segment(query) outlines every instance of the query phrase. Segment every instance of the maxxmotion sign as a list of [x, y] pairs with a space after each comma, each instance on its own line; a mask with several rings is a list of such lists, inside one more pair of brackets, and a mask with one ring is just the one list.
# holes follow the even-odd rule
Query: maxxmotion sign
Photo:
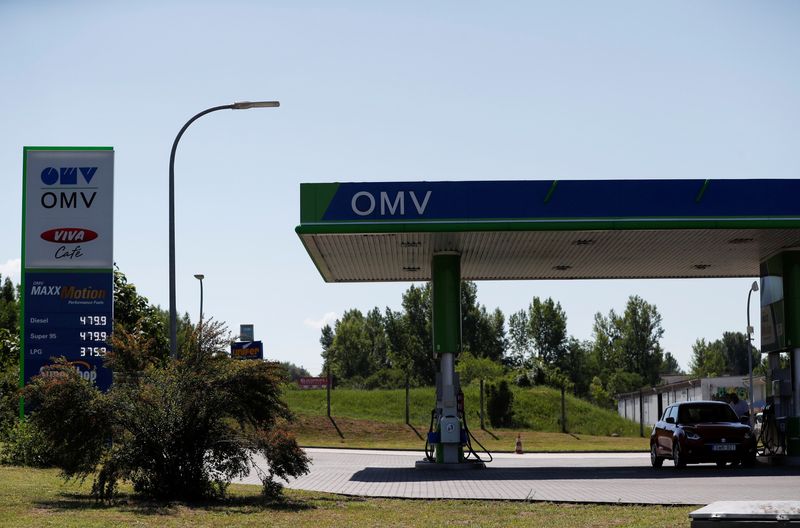
[[26, 220], [25, 237], [26, 267], [30, 269], [86, 268], [99, 269], [112, 268], [113, 190], [113, 149], [77, 150], [29, 148], [25, 150], [25, 194]]

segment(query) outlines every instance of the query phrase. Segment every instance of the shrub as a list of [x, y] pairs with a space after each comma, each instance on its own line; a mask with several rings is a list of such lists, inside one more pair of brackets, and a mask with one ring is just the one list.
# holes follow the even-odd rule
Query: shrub
[[9, 430], [18, 419], [19, 407], [18, 385], [19, 381], [19, 336], [4, 328], [0, 328], [0, 433]]
[[9, 429], [2, 439], [4, 445], [0, 452], [0, 464], [37, 467], [49, 467], [53, 465], [52, 447], [41, 430], [29, 422], [18, 422]]
[[93, 493], [100, 498], [110, 498], [120, 480], [130, 480], [136, 492], [160, 499], [199, 499], [223, 496], [231, 479], [246, 475], [259, 453], [268, 461], [268, 468], [260, 471], [265, 493], [276, 494], [282, 489], [275, 477], [299, 476], [307, 472], [308, 458], [283, 427], [293, 417], [281, 399], [280, 385], [284, 380], [281, 366], [254, 360], [234, 360], [220, 352], [228, 345], [223, 326], [213, 322], [202, 329], [203, 342], [199, 344], [195, 333], [182, 351], [180, 359], [162, 361], [163, 355], [146, 349], [151, 340], [145, 335], [116, 328], [112, 343], [114, 352], [106, 359], [115, 372], [115, 381], [108, 393], [102, 393], [85, 381], [64, 360], [57, 363], [51, 376], [36, 378], [24, 391], [34, 410], [29, 421], [41, 430], [51, 446], [55, 463], [67, 477], [83, 478], [95, 474]]
[[513, 426], [513, 415], [512, 406], [514, 398], [507, 381], [502, 380], [496, 388], [494, 385], [489, 385], [487, 389], [487, 411], [491, 425], [494, 427], [509, 427]]
[[406, 373], [399, 369], [390, 369], [382, 369], [369, 376], [364, 382], [364, 387], [369, 390], [380, 389], [397, 389], [405, 387], [406, 379]]
[[363, 377], [359, 375], [355, 375], [345, 379], [339, 380], [335, 379], [333, 384], [333, 388], [342, 387], [340, 388], [353, 389], [360, 390], [365, 388], [365, 381]]
[[466, 386], [476, 380], [483, 379], [493, 380], [503, 375], [503, 366], [487, 358], [480, 358], [476, 357], [469, 352], [464, 352], [459, 356], [456, 368], [461, 384]]
[[531, 387], [532, 384], [527, 372], [524, 371], [516, 375], [515, 382], [518, 387], [526, 388]]

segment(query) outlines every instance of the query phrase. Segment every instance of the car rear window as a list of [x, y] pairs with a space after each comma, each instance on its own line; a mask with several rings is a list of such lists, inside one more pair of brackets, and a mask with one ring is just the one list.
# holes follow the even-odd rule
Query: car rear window
[[697, 423], [720, 422], [736, 422], [738, 421], [734, 412], [728, 404], [698, 404], [696, 405], [681, 405], [679, 409], [679, 423], [692, 424]]

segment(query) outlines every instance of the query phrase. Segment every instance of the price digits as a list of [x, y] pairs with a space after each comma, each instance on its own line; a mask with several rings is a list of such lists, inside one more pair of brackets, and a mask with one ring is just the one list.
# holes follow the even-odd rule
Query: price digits
[[81, 357], [104, 357], [107, 351], [106, 347], [80, 347], [80, 353]]
[[79, 334], [81, 340], [88, 341], [106, 341], [107, 337], [107, 332], [103, 331], [80, 331]]
[[79, 319], [81, 325], [90, 326], [103, 326], [107, 325], [107, 316], [99, 316], [89, 315], [87, 316], [80, 316]]

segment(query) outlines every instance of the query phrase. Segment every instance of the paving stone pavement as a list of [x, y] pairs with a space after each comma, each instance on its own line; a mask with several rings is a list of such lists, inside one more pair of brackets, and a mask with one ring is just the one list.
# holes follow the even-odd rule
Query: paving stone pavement
[[[313, 458], [310, 473], [288, 483], [289, 488], [362, 496], [442, 499], [448, 498], [654, 504], [706, 504], [719, 500], [800, 500], [800, 468], [759, 466], [752, 468], [731, 467], [719, 468], [712, 464], [695, 465], [677, 471], [668, 460], [659, 471], [649, 466], [649, 455], [645, 453], [496, 454], [485, 470], [459, 471], [435, 471], [414, 469], [414, 462], [423, 458], [422, 452], [331, 449], [310, 448], [305, 451]], [[256, 484], [260, 483], [255, 471], [239, 482]], [[267, 467], [263, 459], [258, 466]]]

